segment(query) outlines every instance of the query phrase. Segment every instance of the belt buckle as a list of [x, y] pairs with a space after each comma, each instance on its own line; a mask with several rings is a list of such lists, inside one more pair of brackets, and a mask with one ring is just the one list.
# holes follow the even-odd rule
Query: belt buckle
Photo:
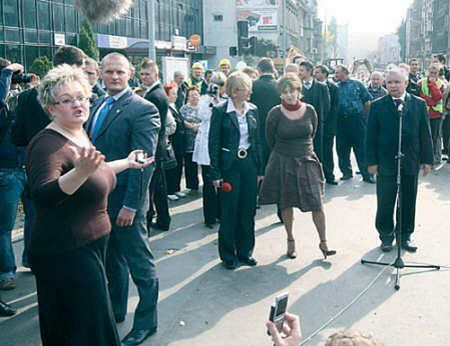
[[247, 158], [248, 154], [248, 151], [244, 148], [242, 148], [238, 150], [237, 154], [238, 158], [243, 159]]

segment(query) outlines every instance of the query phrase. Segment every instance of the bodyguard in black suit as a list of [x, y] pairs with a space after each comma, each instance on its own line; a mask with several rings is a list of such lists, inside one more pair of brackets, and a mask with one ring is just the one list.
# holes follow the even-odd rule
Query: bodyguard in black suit
[[330, 109], [324, 126], [323, 145], [323, 164], [325, 177], [328, 184], [337, 185], [334, 174], [334, 154], [333, 150], [337, 127], [337, 122], [339, 103], [339, 89], [335, 83], [329, 78], [329, 69], [324, 65], [318, 65], [315, 70], [315, 76], [318, 81], [326, 84], [328, 88], [330, 97]]
[[258, 113], [256, 106], [247, 102], [253, 84], [247, 75], [238, 72], [231, 75], [226, 82], [226, 92], [230, 99], [213, 108], [209, 137], [209, 151], [211, 163], [211, 174], [214, 187], [219, 188], [221, 184], [227, 183], [231, 185], [232, 190], [227, 192], [225, 190], [220, 192], [221, 217], [221, 223], [219, 231], [219, 251], [220, 257], [227, 269], [236, 269], [238, 260], [243, 264], [253, 266], [258, 263], [252, 256], [255, 243], [255, 224], [254, 219], [256, 212], [257, 180], [258, 176], [262, 177], [263, 171], [257, 121]]
[[270, 110], [281, 103], [280, 94], [277, 88], [277, 83], [275, 77], [275, 68], [273, 62], [270, 58], [262, 58], [259, 62], [257, 67], [261, 77], [253, 83], [253, 89], [250, 102], [257, 106], [258, 110], [258, 126], [262, 151], [262, 161], [265, 168], [270, 154], [270, 150], [266, 142], [265, 135], [265, 124], [267, 116]]
[[[167, 148], [169, 144], [165, 128], [169, 104], [167, 95], [159, 79], [159, 70], [157, 64], [151, 60], [147, 60], [142, 63], [140, 73], [142, 84], [147, 90], [144, 98], [154, 104], [157, 108], [159, 112], [161, 123], [161, 127], [159, 133], [158, 144], [155, 157], [156, 163], [155, 171], [150, 184], [150, 208], [147, 217], [148, 228], [150, 231], [150, 226], [165, 231], [169, 230], [171, 219], [169, 213], [168, 201], [167, 184], [164, 167], [163, 166], [166, 158]], [[152, 223], [154, 215], [156, 214], [156, 222]]]
[[[138, 345], [147, 337], [157, 331], [157, 322], [158, 280], [151, 251], [149, 246], [145, 224], [149, 203], [148, 187], [153, 168], [149, 167], [141, 171], [127, 171], [117, 175], [117, 186], [110, 195], [108, 203], [108, 211], [113, 225], [106, 256], [106, 271], [114, 314], [117, 322], [124, 321], [127, 311], [129, 278], [128, 269], [139, 293], [139, 302], [134, 315], [133, 330], [123, 339], [123, 345]], [[128, 80], [130, 73], [130, 63], [122, 54], [112, 53], [104, 57], [102, 64], [102, 74], [108, 94], [98, 99], [91, 110], [91, 115], [86, 125], [86, 129], [95, 147], [104, 154], [108, 161], [124, 157], [126, 152], [141, 148], [150, 156], [154, 156], [157, 144], [160, 121], [157, 109], [153, 104], [134, 94], [128, 86]]]
[[328, 88], [326, 84], [319, 82], [313, 78], [313, 65], [307, 61], [303, 61], [300, 65], [300, 72], [303, 82], [302, 92], [303, 96], [302, 101], [313, 106], [318, 116], [318, 128], [314, 138], [314, 150], [322, 163], [326, 179], [331, 179], [332, 171], [331, 167], [325, 166], [323, 146], [324, 132], [328, 119], [328, 114], [330, 110], [330, 96]]
[[429, 173], [433, 159], [431, 135], [426, 104], [422, 99], [406, 93], [407, 82], [406, 75], [399, 69], [392, 69], [386, 77], [387, 87], [389, 94], [373, 102], [370, 107], [367, 130], [366, 150], [368, 169], [370, 173], [377, 174], [377, 204], [376, 227], [382, 242], [381, 249], [386, 252], [391, 250], [394, 237], [394, 222], [393, 218], [397, 189], [396, 181], [397, 171], [397, 163], [396, 159], [398, 148], [399, 110], [403, 113], [402, 149], [403, 157], [401, 170], [402, 220], [397, 220], [397, 225], [401, 222], [402, 236], [402, 246], [405, 250], [413, 252], [417, 250], [411, 239], [415, 223], [415, 211], [419, 170], [422, 166], [425, 175]]

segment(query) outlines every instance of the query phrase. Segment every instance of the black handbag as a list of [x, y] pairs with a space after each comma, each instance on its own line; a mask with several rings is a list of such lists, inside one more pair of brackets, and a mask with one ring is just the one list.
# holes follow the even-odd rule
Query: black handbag
[[173, 147], [171, 143], [170, 144], [169, 142], [164, 151], [164, 157], [162, 161], [162, 166], [164, 170], [169, 170], [174, 168], [178, 165]]

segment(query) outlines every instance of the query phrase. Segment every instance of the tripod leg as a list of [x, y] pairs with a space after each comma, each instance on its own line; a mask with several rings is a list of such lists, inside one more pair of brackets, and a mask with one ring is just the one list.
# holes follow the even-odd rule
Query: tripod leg
[[395, 287], [394, 285], [396, 291], [400, 290], [400, 268], [397, 267], [396, 270], [396, 274]]

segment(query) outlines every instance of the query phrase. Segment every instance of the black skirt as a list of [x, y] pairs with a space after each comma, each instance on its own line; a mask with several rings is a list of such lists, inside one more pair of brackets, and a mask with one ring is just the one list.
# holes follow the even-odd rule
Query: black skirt
[[116, 328], [106, 282], [104, 263], [108, 235], [80, 248], [63, 254], [45, 256], [41, 255], [32, 257], [32, 269], [36, 279], [41, 337], [43, 346], [95, 346], [109, 346], [120, 345], [120, 340]]

